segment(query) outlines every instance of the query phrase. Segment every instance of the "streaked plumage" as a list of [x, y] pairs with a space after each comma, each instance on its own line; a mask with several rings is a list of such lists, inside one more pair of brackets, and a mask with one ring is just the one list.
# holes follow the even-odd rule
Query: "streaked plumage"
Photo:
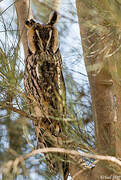
[[[63, 117], [65, 117], [66, 113], [66, 93], [64, 81], [62, 71], [62, 60], [58, 46], [58, 34], [57, 30], [54, 26], [57, 20], [57, 13], [53, 12], [51, 15], [47, 24], [41, 24], [37, 23], [33, 20], [26, 21], [26, 26], [28, 29], [28, 46], [31, 53], [27, 56], [25, 63], [25, 73], [24, 80], [25, 88], [27, 96], [30, 101], [30, 105], [32, 113], [37, 117], [37, 121], [34, 123], [36, 134], [38, 141], [39, 147], [61, 147], [63, 144], [63, 135], [65, 130], [65, 126], [63, 121]], [[59, 168], [59, 164], [51, 158], [50, 160], [50, 155], [46, 158], [51, 161], [52, 166], [51, 168], [57, 173]], [[62, 163], [62, 166], [65, 172], [64, 173], [65, 175], [68, 168]]]

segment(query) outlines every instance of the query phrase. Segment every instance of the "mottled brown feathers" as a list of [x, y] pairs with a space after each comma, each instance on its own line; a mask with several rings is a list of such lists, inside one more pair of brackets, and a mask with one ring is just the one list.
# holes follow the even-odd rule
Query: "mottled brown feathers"
[[[33, 20], [29, 20], [24, 23], [27, 28], [28, 42], [28, 46], [31, 52], [28, 56], [25, 61], [25, 66], [24, 83], [27, 96], [29, 100], [29, 106], [33, 115], [38, 119], [32, 123], [34, 123], [38, 144], [40, 148], [47, 147], [60, 147], [65, 145], [61, 142], [66, 142], [64, 134], [66, 127], [63, 120], [66, 114], [66, 93], [64, 80], [62, 72], [62, 61], [60, 52], [58, 46], [58, 34], [57, 30], [54, 26], [57, 20], [57, 13], [54, 11], [51, 15], [47, 24], [43, 24], [37, 23]], [[55, 156], [51, 154], [52, 155], [46, 155], [48, 165], [52, 172], [54, 171], [55, 174], [58, 173], [60, 166], [58, 160], [56, 160]], [[66, 164], [62, 162], [62, 170], [67, 172], [67, 168]]]

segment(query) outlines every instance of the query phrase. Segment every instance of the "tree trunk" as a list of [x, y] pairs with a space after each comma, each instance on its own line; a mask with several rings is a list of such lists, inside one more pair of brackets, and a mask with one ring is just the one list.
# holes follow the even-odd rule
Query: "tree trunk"
[[25, 57], [27, 56], [28, 52], [28, 47], [27, 36], [27, 32], [25, 26], [25, 20], [26, 20], [32, 16], [32, 14], [30, 6], [30, 1], [28, 0], [17, 0], [15, 3], [16, 13], [17, 11], [17, 17], [19, 30], [19, 34], [20, 40], [22, 40], [23, 47], [24, 49]]
[[[119, 34], [112, 31], [114, 27], [116, 30], [116, 27], [111, 26], [111, 24], [104, 19], [103, 20], [102, 16], [98, 13], [106, 7], [102, 7], [100, 11], [92, 1], [87, 0], [85, 1], [77, 0], [76, 2], [79, 21], [81, 37], [82, 37], [82, 43], [84, 54], [84, 58], [89, 80], [91, 92], [92, 102], [93, 115], [95, 126], [96, 145], [96, 149], [98, 153], [106, 155], [106, 154], [121, 157], [121, 138], [119, 138], [119, 134], [117, 132], [121, 132], [121, 94], [120, 96], [121, 91], [120, 80], [121, 76], [120, 71], [117, 66], [121, 66], [119, 60], [121, 56], [121, 50], [118, 49], [119, 43]], [[113, 171], [109, 169], [107, 164], [98, 163], [94, 169], [93, 169], [89, 179], [96, 180], [100, 179], [103, 175], [108, 177], [113, 174]]]

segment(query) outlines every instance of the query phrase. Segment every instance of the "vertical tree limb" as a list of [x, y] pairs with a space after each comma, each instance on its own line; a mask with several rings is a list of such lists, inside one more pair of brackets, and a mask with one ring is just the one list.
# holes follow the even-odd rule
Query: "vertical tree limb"
[[18, 24], [20, 32], [19, 34], [22, 41], [23, 46], [25, 55], [26, 58], [28, 51], [28, 47], [27, 36], [27, 32], [24, 26], [25, 22], [25, 20], [27, 20], [32, 14], [31, 8], [30, 5], [30, 0], [16, 0], [15, 5], [16, 10], [17, 14]]
[[[113, 26], [113, 18], [111, 23], [109, 18], [104, 16], [103, 12], [108, 12], [114, 13], [110, 10], [106, 10], [114, 5], [112, 3], [109, 7], [104, 0], [99, 7], [97, 1], [93, 1], [85, 0], [87, 1], [79, 0], [76, 1], [77, 6], [77, 10], [79, 19], [80, 31], [82, 39], [82, 43], [84, 52], [84, 58], [89, 80], [91, 92], [92, 102], [93, 115], [95, 124], [96, 148], [98, 153], [112, 155], [117, 156], [121, 156], [121, 140], [117, 134], [117, 130], [121, 132], [121, 122], [120, 118], [121, 113], [120, 108], [121, 110], [121, 102], [120, 98], [121, 88], [119, 84], [121, 76], [117, 74], [117, 64], [121, 66], [118, 59], [121, 59], [121, 50], [119, 50], [119, 44], [120, 40], [119, 39], [120, 35], [115, 33], [113, 30], [114, 28], [116, 32], [116, 26]], [[114, 172], [106, 168], [107, 165], [102, 165], [98, 163], [92, 172], [90, 179], [96, 180], [100, 179], [100, 176], [103, 175], [109, 176]], [[118, 54], [116, 51], [118, 47]]]

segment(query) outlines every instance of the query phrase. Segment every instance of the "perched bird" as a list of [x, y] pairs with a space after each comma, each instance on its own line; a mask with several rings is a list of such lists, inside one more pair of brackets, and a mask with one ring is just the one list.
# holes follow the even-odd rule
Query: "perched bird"
[[[37, 23], [32, 19], [25, 22], [25, 26], [27, 27], [27, 31], [28, 45], [29, 51], [28, 56], [25, 61], [25, 65], [24, 84], [27, 96], [29, 100], [29, 105], [31, 109], [32, 113], [33, 113], [37, 120], [34, 121], [34, 123], [38, 144], [40, 148], [49, 147], [64, 147], [64, 143], [66, 142], [66, 135], [63, 134], [66, 132], [66, 128], [64, 120], [63, 120], [66, 115], [66, 92], [64, 80], [62, 72], [62, 60], [59, 48], [58, 37], [58, 32], [55, 26], [58, 18], [58, 15], [56, 11], [51, 13], [47, 24], [43, 24]], [[68, 164], [63, 162], [62, 161], [60, 169], [60, 161], [56, 159], [58, 157], [56, 152], [56, 156], [52, 154], [48, 154], [46, 157], [47, 161], [50, 161], [48, 167], [57, 174], [59, 172], [63, 175], [65, 180], [67, 179], [68, 173]], [[63, 155], [63, 159], [67, 156]], [[60, 154], [60, 160], [62, 157]]]

